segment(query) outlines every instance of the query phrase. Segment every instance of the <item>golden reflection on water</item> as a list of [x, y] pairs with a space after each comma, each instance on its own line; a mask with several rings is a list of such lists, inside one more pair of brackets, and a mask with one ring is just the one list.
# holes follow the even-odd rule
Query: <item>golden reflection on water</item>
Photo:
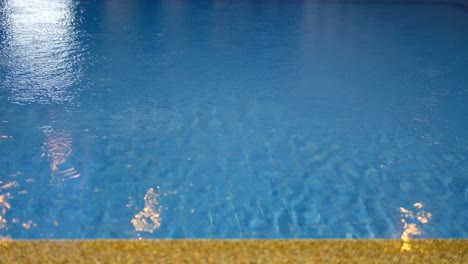
[[[11, 224], [21, 224], [21, 226], [26, 229], [36, 228], [37, 224], [31, 220], [21, 223], [20, 218], [15, 218], [8, 220], [7, 214], [9, 210], [11, 210], [12, 206], [9, 200], [15, 197], [15, 193], [19, 194], [17, 195], [27, 194], [27, 190], [14, 190], [21, 187], [21, 184], [14, 180], [9, 182], [4, 182], [0, 179], [0, 230], [8, 230]], [[22, 175], [22, 172], [19, 171], [8, 176], [10, 177], [17, 177]], [[9, 236], [4, 237], [0, 236], [0, 240], [9, 239]]]
[[0, 194], [0, 230], [3, 229], [7, 229], [8, 227], [8, 223], [5, 217], [5, 216], [7, 212], [11, 207], [11, 206], [7, 199], [10, 195], [10, 193], [6, 193], [4, 194]]
[[[6, 183], [2, 185], [0, 185], [0, 189], [7, 189], [18, 186], [18, 182], [14, 181], [11, 182], [7, 183]], [[0, 183], [1, 184], [2, 184], [1, 180]]]
[[427, 224], [432, 217], [432, 214], [421, 209], [425, 206], [422, 203], [418, 202], [413, 204], [414, 209], [416, 213], [410, 210], [400, 207], [400, 212], [402, 213], [401, 217], [401, 221], [403, 224], [403, 231], [401, 235], [401, 239], [403, 242], [401, 249], [403, 251], [407, 251], [411, 250], [411, 244], [410, 242], [413, 236], [420, 235], [422, 232], [419, 224]]
[[141, 231], [145, 232], [152, 233], [158, 228], [159, 228], [161, 224], [160, 219], [161, 208], [157, 200], [158, 196], [152, 187], [146, 193], [144, 197], [145, 205], [142, 211], [135, 215], [131, 221], [136, 231]]
[[69, 157], [72, 153], [72, 140], [71, 133], [67, 131], [63, 130], [56, 130], [48, 126], [43, 128], [44, 134], [45, 135], [44, 150], [42, 157], [46, 157], [49, 161], [49, 168], [53, 183], [59, 185], [63, 182], [68, 179], [78, 178], [80, 175], [74, 166], [68, 161]]

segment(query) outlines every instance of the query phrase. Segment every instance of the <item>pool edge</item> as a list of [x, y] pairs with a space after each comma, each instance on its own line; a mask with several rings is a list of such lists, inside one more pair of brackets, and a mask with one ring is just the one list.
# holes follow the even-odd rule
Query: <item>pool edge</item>
[[468, 263], [468, 240], [464, 239], [420, 239], [404, 243], [400, 240], [0, 240], [0, 257], [3, 263], [145, 263], [155, 261], [159, 262], [216, 263], [305, 263], [309, 262], [326, 263]]

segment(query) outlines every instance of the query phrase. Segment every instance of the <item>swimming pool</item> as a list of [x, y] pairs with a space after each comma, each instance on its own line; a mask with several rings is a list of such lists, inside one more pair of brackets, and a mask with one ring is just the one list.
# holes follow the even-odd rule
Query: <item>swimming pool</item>
[[32, 239], [45, 238], [261, 238], [468, 238], [468, 33], [468, 9], [460, 2], [417, 1], [409, 3], [385, 1], [174, 1], [8, 0], [0, 3], [0, 237]]

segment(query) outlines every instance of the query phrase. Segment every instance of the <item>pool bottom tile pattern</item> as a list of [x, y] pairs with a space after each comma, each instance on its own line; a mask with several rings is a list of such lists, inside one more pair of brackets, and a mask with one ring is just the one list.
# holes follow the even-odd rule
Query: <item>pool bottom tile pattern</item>
[[468, 240], [414, 240], [403, 242], [399, 240], [1, 240], [0, 245], [0, 258], [2, 263], [149, 263], [153, 261], [167, 263], [468, 263]]

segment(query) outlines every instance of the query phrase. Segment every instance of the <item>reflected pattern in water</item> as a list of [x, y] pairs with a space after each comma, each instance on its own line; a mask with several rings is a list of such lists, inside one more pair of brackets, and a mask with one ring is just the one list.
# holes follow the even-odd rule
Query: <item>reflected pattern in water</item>
[[78, 42], [75, 30], [76, 23], [75, 18], [75, 8], [76, 2], [72, 0], [60, 0], [56, 1], [38, 0], [27, 1], [17, 0], [9, 0], [1, 7], [3, 15], [2, 24], [3, 34], [2, 57], [8, 69], [2, 82], [2, 89], [10, 90], [10, 100], [15, 103], [26, 104], [37, 102], [43, 104], [71, 102], [76, 94], [72, 87], [81, 77], [82, 48]]

